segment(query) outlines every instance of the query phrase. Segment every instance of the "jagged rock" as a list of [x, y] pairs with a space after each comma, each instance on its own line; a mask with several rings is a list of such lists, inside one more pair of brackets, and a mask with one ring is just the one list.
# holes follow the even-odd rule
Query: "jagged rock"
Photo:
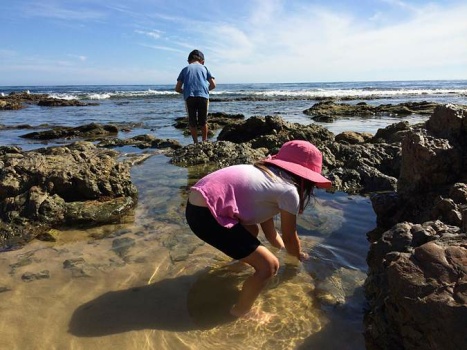
[[333, 101], [322, 101], [317, 103], [310, 108], [302, 112], [322, 122], [325, 117], [327, 122], [329, 122], [338, 117], [346, 116], [347, 117], [370, 117], [386, 115], [387, 116], [406, 116], [412, 114], [430, 115], [439, 104], [424, 101], [422, 102], [408, 102], [395, 105], [389, 104], [384, 104], [377, 106], [369, 105], [364, 102], [356, 104], [351, 104], [337, 103]]
[[[47, 148], [22, 153], [13, 148], [4, 148], [0, 154], [0, 218], [3, 222], [0, 232], [0, 241], [3, 249], [15, 246], [47, 232], [53, 227], [67, 225], [93, 225], [118, 222], [132, 211], [136, 204], [137, 191], [130, 178], [130, 164], [117, 161], [118, 152], [98, 148], [90, 142], [78, 142], [68, 146]], [[12, 232], [11, 225], [22, 227], [25, 232], [18, 237]], [[30, 230], [31, 225], [36, 229]]]
[[367, 349], [457, 349], [466, 345], [467, 339], [464, 331], [467, 327], [467, 187], [466, 183], [467, 155], [466, 127], [467, 115], [465, 108], [449, 105], [437, 107], [430, 119], [426, 123], [426, 128], [421, 127], [409, 131], [402, 141], [402, 159], [397, 191], [373, 195], [372, 202], [377, 218], [378, 228], [369, 233], [368, 237], [372, 243], [367, 259], [369, 267], [365, 288], [370, 307], [365, 317]]
[[235, 144], [231, 142], [219, 141], [217, 142], [205, 142], [189, 145], [174, 151], [171, 163], [182, 166], [189, 166], [203, 164], [211, 164], [219, 168], [237, 164], [252, 163], [266, 157], [267, 153], [267, 149], [253, 149], [245, 144]]
[[[229, 114], [221, 112], [208, 113], [208, 130], [210, 138], [214, 135], [213, 131], [217, 130], [224, 127], [228, 125], [236, 124], [244, 120], [245, 116], [242, 114]], [[187, 117], [179, 117], [178, 119], [177, 117], [173, 126], [178, 129], [184, 129], [184, 135], [190, 135], [189, 126]], [[199, 134], [202, 132], [199, 130]]]
[[28, 104], [36, 104], [40, 106], [81, 106], [98, 105], [95, 103], [84, 103], [78, 100], [74, 99], [62, 99], [50, 97], [48, 94], [32, 94], [27, 91], [21, 92], [13, 92], [6, 96], [0, 96], [0, 110], [11, 109], [19, 109], [23, 108], [25, 103]]
[[38, 103], [39, 106], [55, 107], [72, 106], [84, 106], [91, 105], [88, 103], [84, 103], [79, 101], [75, 99], [68, 100], [68, 99], [47, 98], [46, 98], [45, 99], [41, 99]]
[[48, 140], [62, 138], [86, 138], [88, 139], [106, 136], [114, 135], [118, 134], [118, 128], [113, 125], [104, 125], [96, 123], [92, 123], [77, 127], [56, 127], [50, 130], [29, 133], [21, 136], [23, 138], [33, 139], [40, 140]]
[[392, 124], [382, 129], [378, 129], [376, 133], [370, 142], [377, 143], [382, 143], [380, 142], [389, 143], [398, 143], [402, 142], [403, 138], [412, 130], [409, 123], [405, 121], [393, 124]]
[[359, 144], [369, 142], [373, 137], [374, 136], [368, 133], [362, 133], [351, 131], [345, 131], [335, 136], [335, 141], [337, 142], [351, 144]]
[[267, 136], [272, 136], [275, 140], [273, 147], [278, 149], [281, 145], [287, 141], [295, 139], [313, 140], [313, 142], [318, 148], [325, 140], [334, 140], [334, 134], [324, 128], [314, 124], [306, 126], [296, 123], [287, 122], [279, 116], [268, 116], [264, 117], [251, 117], [242, 123], [227, 126], [219, 133], [218, 140], [229, 141], [236, 143], [241, 143], [250, 142], [252, 146], [256, 148], [263, 147], [271, 148], [270, 142], [268, 142]]
[[460, 234], [459, 228], [436, 221], [422, 224], [401, 223], [384, 233], [383, 237], [372, 245], [367, 259], [370, 270], [365, 287], [371, 310], [366, 316], [366, 331], [367, 349], [460, 349], [466, 344], [467, 338], [465, 331], [467, 324], [467, 270], [465, 262], [467, 257], [467, 234]]
[[106, 148], [115, 147], [132, 146], [137, 147], [141, 149], [152, 148], [166, 148], [177, 149], [182, 147], [179, 141], [168, 139], [159, 139], [152, 135], [140, 135], [127, 139], [119, 139], [117, 138], [101, 140], [98, 144], [99, 147], [108, 147]]

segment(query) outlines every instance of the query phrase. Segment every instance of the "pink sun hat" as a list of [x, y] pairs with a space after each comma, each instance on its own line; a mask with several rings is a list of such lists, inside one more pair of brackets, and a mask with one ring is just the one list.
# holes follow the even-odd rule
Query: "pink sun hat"
[[330, 188], [332, 185], [331, 181], [321, 175], [322, 165], [322, 154], [314, 145], [307, 141], [301, 140], [293, 140], [283, 144], [278, 153], [264, 160], [265, 163], [271, 164], [275, 165], [296, 175], [315, 183], [318, 188]]

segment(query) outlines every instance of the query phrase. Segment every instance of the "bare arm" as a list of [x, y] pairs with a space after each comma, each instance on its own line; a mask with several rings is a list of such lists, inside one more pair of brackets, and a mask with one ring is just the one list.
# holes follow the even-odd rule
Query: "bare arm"
[[177, 83], [175, 87], [175, 91], [179, 93], [182, 93], [183, 91], [182, 87], [183, 83], [181, 81], [177, 81]]
[[267, 240], [275, 247], [279, 249], [284, 248], [284, 243], [281, 237], [278, 233], [275, 227], [274, 223], [273, 218], [272, 218], [262, 223], [261, 222], [261, 227], [264, 233]]
[[282, 236], [284, 243], [286, 249], [288, 253], [296, 257], [301, 261], [305, 260], [309, 256], [301, 251], [301, 246], [296, 229], [296, 215], [295, 215], [281, 209], [281, 224]]
[[213, 90], [214, 88], [215, 90], [216, 84], [215, 79], [213, 78], [211, 78], [207, 81], [209, 81], [209, 91]]

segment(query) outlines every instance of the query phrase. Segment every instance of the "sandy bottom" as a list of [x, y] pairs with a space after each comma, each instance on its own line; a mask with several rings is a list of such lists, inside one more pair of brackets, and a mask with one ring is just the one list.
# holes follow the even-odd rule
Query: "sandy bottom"
[[[34, 242], [22, 250], [4, 253], [0, 257], [0, 331], [0, 349], [267, 349], [294, 349], [326, 327], [329, 320], [313, 296], [315, 283], [303, 266], [287, 260], [286, 256], [280, 256], [283, 263], [279, 273], [258, 300], [257, 307], [276, 316], [266, 323], [260, 323], [250, 320], [234, 320], [228, 312], [235, 301], [242, 282], [252, 271], [248, 268], [239, 268], [210, 247], [202, 244], [187, 232], [174, 225], [161, 224], [146, 234], [127, 232], [122, 243], [121, 238], [88, 239], [72, 242]], [[126, 252], [116, 250], [116, 241], [130, 246]], [[172, 235], [179, 235], [177, 242], [170, 245]], [[116, 227], [116, 232], [131, 229]], [[73, 232], [74, 239], [80, 236], [80, 232]], [[186, 253], [179, 252], [181, 242]]]
[[233, 319], [228, 312], [236, 300], [242, 283], [253, 270], [230, 264], [230, 259], [202, 242], [190, 232], [183, 218], [183, 188], [186, 184], [186, 177], [177, 184], [168, 167], [167, 181], [154, 186], [154, 178], [147, 180], [147, 186], [139, 176], [140, 200], [133, 222], [123, 225], [111, 225], [90, 230], [59, 231], [57, 242], [33, 241], [22, 250], [0, 253], [0, 349], [10, 350], [19, 349], [101, 349], [158, 349], [269, 349], [365, 349], [362, 334], [363, 285], [365, 274], [360, 267], [352, 266], [353, 249], [356, 261], [364, 261], [367, 247], [358, 245], [366, 239], [359, 232], [356, 239], [351, 237], [352, 226], [349, 220], [354, 220], [360, 228], [367, 217], [368, 203], [360, 215], [356, 210], [348, 219], [346, 208], [355, 208], [359, 203], [346, 199], [325, 199], [299, 222], [303, 248], [312, 258], [302, 265], [280, 252], [281, 269], [255, 304], [260, 310], [274, 315], [269, 322]]

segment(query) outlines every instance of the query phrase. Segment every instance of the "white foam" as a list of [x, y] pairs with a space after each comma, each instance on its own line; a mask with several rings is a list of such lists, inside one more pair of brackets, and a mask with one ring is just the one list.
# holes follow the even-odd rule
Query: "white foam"
[[385, 97], [413, 96], [438, 95], [467, 94], [467, 89], [381, 89], [316, 89], [312, 90], [280, 90], [258, 91], [240, 91], [236, 92], [228, 91], [218, 91], [211, 94], [224, 95], [234, 94], [237, 95], [273, 97], [295, 97], [318, 98], [358, 98], [356, 97], [366, 98], [378, 96]]

